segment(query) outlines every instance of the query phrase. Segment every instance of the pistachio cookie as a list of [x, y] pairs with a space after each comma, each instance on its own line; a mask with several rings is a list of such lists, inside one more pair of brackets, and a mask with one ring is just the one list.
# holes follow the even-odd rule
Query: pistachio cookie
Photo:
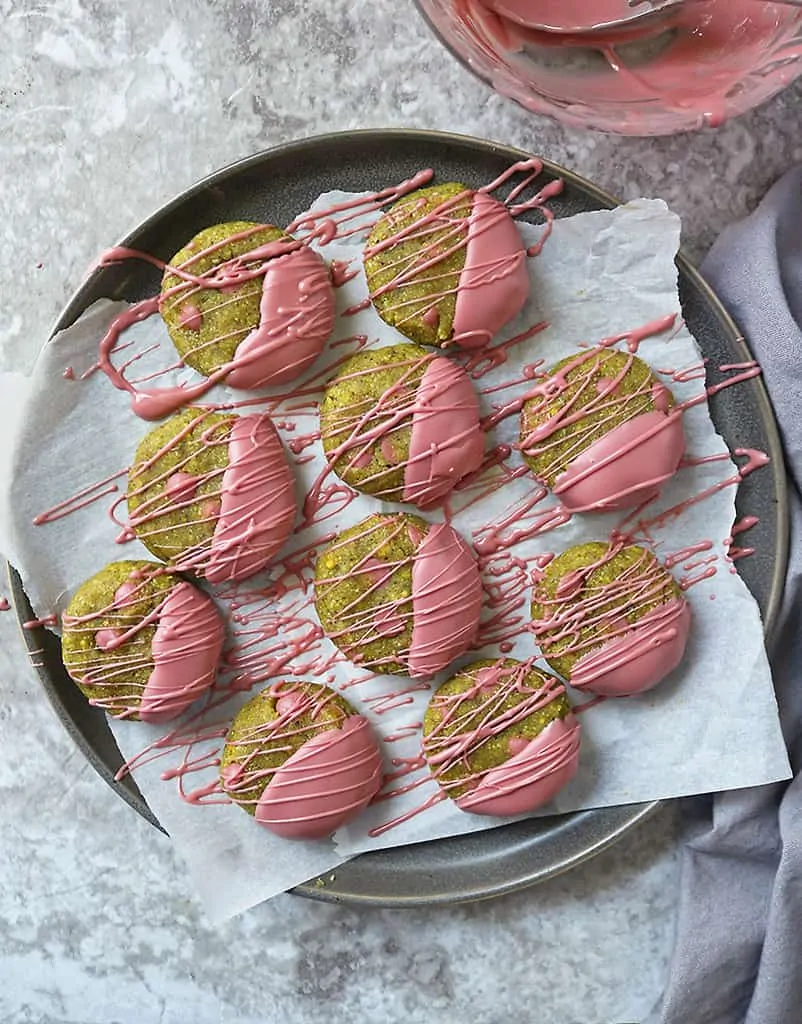
[[423, 731], [423, 754], [437, 783], [460, 809], [479, 814], [499, 816], [525, 814], [551, 801], [574, 776], [578, 767], [581, 727], [569, 704], [562, 682], [526, 663], [506, 659], [477, 661], [469, 665], [438, 688], [425, 713]]
[[294, 480], [279, 437], [268, 414], [238, 416], [189, 407], [154, 428], [140, 442], [129, 474], [127, 495], [130, 528], [152, 553], [178, 569], [202, 576], [214, 583], [243, 579], [263, 569], [284, 543], [293, 529], [296, 507]]
[[653, 374], [648, 365], [634, 355], [599, 346], [562, 360], [533, 388], [522, 409], [520, 446], [524, 458], [537, 478], [550, 488], [569, 511], [610, 511], [636, 506], [657, 496], [665, 483], [677, 471], [685, 446], [681, 417], [671, 393]]
[[409, 502], [423, 508], [438, 505], [462, 478], [480, 467], [484, 452], [484, 437], [480, 422], [479, 402], [468, 375], [458, 365], [415, 344], [402, 344], [359, 352], [346, 362], [327, 387], [320, 411], [322, 444], [334, 471], [351, 487], [385, 500]]
[[606, 696], [627, 696], [650, 690], [678, 666], [684, 654], [692, 618], [688, 603], [670, 572], [646, 549], [631, 544], [598, 542], [572, 547], [548, 563], [535, 584], [532, 607], [533, 633], [549, 665], [575, 688]]
[[227, 735], [220, 766], [221, 789], [260, 824], [286, 839], [321, 839], [357, 816], [374, 796], [382, 784], [382, 757], [368, 721], [330, 688], [309, 682], [277, 682], [250, 699], [236, 715]]
[[335, 296], [329, 268], [321, 256], [277, 227], [240, 221], [206, 227], [172, 258], [164, 273], [159, 309], [181, 360], [205, 376], [220, 375], [233, 388], [250, 389], [279, 384], [295, 379], [317, 358], [331, 334], [335, 318]]
[[146, 561], [123, 561], [111, 563], [79, 587], [62, 616], [62, 655], [66, 670], [92, 704], [117, 717], [157, 723], [177, 717], [213, 684], [224, 640], [224, 625], [212, 600], [193, 585], [158, 564]]
[[378, 672], [430, 678], [467, 650], [477, 634], [483, 591], [475, 557], [462, 537], [447, 524], [429, 524], [417, 516], [375, 514], [343, 532], [321, 552], [315, 569], [315, 606], [324, 631], [352, 662]]
[[478, 347], [486, 344], [501, 328], [519, 314], [530, 292], [525, 245], [507, 208], [484, 192], [473, 190], [460, 183], [446, 183], [414, 191], [394, 204], [372, 229], [364, 254], [365, 271], [372, 302], [383, 320], [420, 345]]

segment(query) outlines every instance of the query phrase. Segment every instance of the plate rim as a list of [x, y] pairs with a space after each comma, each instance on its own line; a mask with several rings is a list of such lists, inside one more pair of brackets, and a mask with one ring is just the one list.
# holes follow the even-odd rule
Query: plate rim
[[[481, 901], [526, 888], [567, 872], [603, 852], [669, 803], [666, 799], [594, 810], [598, 813], [626, 811], [623, 822], [610, 827], [605, 835], [580, 852], [563, 856], [547, 868], [525, 870], [502, 884], [472, 886], [431, 896], [378, 895], [343, 889], [315, 878], [288, 891], [318, 901], [382, 907], [411, 907]], [[172, 197], [124, 235], [116, 245], [123, 246], [196, 194], [274, 158], [323, 146], [355, 137], [380, 143], [415, 140], [491, 152], [513, 163], [536, 155], [514, 146], [474, 136], [436, 130], [408, 128], [367, 128], [323, 133], [288, 141], [253, 153], [214, 170]], [[118, 783], [100, 757], [96, 755], [64, 708], [44, 666], [37, 663], [34, 631], [23, 629], [23, 614], [28, 603], [18, 572], [6, 561], [12, 604], [29, 660], [59, 721], [97, 773], [115, 793], [160, 831], [165, 832], [131, 777], [131, 787]], [[766, 431], [770, 458], [782, 468], [775, 481], [778, 518], [775, 559], [763, 627], [766, 647], [770, 650], [775, 640], [785, 586], [789, 549], [789, 523], [787, 511], [787, 482], [782, 444], [776, 419], [762, 375], [753, 380], [760, 417]], [[708, 307], [746, 360], [755, 359], [736, 322], [680, 245], [676, 258], [677, 269], [704, 295]], [[537, 155], [545, 171], [576, 186], [611, 210], [626, 202], [581, 175], [549, 159]], [[42, 348], [79, 317], [85, 308], [80, 296], [102, 268], [95, 266], [77, 285], [58, 314]], [[388, 857], [395, 848], [362, 853], [357, 859]], [[449, 839], [457, 842], [470, 836]]]

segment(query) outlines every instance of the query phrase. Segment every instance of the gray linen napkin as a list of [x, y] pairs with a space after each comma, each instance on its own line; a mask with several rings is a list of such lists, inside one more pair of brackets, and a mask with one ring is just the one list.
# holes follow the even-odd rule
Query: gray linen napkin
[[802, 560], [802, 220], [802, 170], [798, 168], [776, 183], [753, 215], [723, 232], [701, 270], [740, 326], [762, 368], [783, 436], [790, 480], [791, 558], [778, 636], [771, 655], [776, 690], [795, 777], [791, 782], [687, 801], [688, 811], [696, 826], [694, 835], [684, 847], [676, 943], [668, 982], [661, 1004], [649, 1018], [649, 1024], [801, 1024], [802, 1020]]

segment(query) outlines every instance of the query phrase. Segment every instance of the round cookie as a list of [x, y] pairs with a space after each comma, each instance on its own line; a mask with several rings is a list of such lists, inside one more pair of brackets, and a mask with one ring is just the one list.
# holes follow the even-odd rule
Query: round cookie
[[129, 525], [138, 538], [155, 555], [181, 570], [202, 576], [214, 583], [243, 579], [265, 568], [293, 530], [296, 508], [294, 480], [275, 427], [267, 414], [236, 416], [190, 407], [171, 417], [147, 433], [138, 446], [128, 479]]
[[224, 625], [212, 600], [199, 589], [156, 563], [145, 561], [122, 561], [111, 563], [79, 587], [62, 616], [62, 655], [66, 670], [92, 704], [118, 718], [139, 719], [152, 724], [167, 721], [182, 713], [213, 684], [224, 640]]
[[361, 813], [382, 785], [382, 757], [367, 719], [357, 714], [347, 702], [328, 687], [311, 682], [278, 682], [251, 698], [235, 716], [227, 735], [220, 766], [220, 778], [223, 791], [262, 825], [282, 837], [293, 839], [323, 839]]
[[562, 360], [533, 388], [522, 409], [520, 446], [524, 458], [537, 478], [551, 489], [570, 512], [617, 510], [636, 506], [657, 496], [664, 483], [677, 471], [685, 446], [681, 417], [670, 392], [653, 374], [648, 365], [634, 355], [599, 346]]
[[469, 665], [438, 688], [428, 705], [423, 724], [423, 753], [432, 774], [443, 791], [462, 810], [485, 815], [503, 816], [527, 813], [551, 801], [574, 776], [578, 767], [581, 727], [569, 704], [562, 682], [525, 663], [504, 659], [478, 661]]
[[236, 389], [250, 389], [279, 384], [295, 379], [316, 359], [332, 332], [336, 302], [329, 268], [321, 256], [277, 227], [240, 221], [215, 225], [201, 231], [172, 258], [164, 273], [159, 309], [182, 361], [207, 377], [224, 370], [226, 383]]
[[447, 524], [428, 524], [418, 516], [374, 514], [341, 534], [322, 551], [316, 564], [315, 603], [320, 622], [328, 636], [352, 662], [379, 672], [429, 679], [469, 648], [477, 633], [482, 600], [482, 588], [476, 560], [465, 540]]
[[417, 190], [399, 200], [375, 224], [364, 252], [364, 264], [371, 300], [382, 319], [418, 344], [475, 348], [487, 344], [496, 333], [519, 313], [528, 298], [529, 282], [525, 247], [514, 221], [504, 205], [487, 194], [453, 182]]
[[481, 425], [478, 399], [468, 375], [457, 365], [414, 344], [403, 344], [363, 351], [350, 358], [328, 385], [320, 409], [321, 436], [324, 450], [337, 476], [356, 489], [389, 501], [404, 501], [425, 508], [439, 504], [463, 477], [481, 467], [484, 451], [484, 437]]
[[691, 622], [690, 608], [678, 584], [667, 569], [647, 550], [636, 545], [598, 543], [579, 544], [556, 557], [543, 570], [534, 587], [532, 609], [533, 633], [551, 667], [571, 683], [574, 688], [605, 696], [626, 696], [648, 691], [678, 666], [684, 654]]

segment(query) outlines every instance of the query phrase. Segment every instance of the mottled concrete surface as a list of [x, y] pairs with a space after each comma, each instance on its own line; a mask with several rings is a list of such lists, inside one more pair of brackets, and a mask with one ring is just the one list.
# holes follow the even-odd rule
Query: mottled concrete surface
[[[284, 896], [215, 931], [203, 921], [167, 842], [104, 788], [61, 729], [27, 666], [11, 613], [1, 615], [0, 810], [6, 838], [0, 849], [0, 1022], [50, 1024], [231, 1024], [320, 1021], [497, 1024], [514, 1019], [539, 1024], [618, 1024], [639, 1019], [658, 997], [670, 953], [677, 866], [674, 810], [666, 811], [598, 860], [532, 891], [469, 907], [399, 913], [320, 905]], [[385, 0], [116, 0], [1, 0], [0, 111], [3, 239], [0, 262], [4, 315], [0, 324], [0, 367], [26, 367], [60, 308], [97, 253], [178, 191], [222, 164], [288, 139], [348, 127], [410, 126], [449, 129], [509, 142], [561, 161], [622, 196], [661, 195], [684, 216], [687, 249], [698, 258], [725, 224], [747, 212], [771, 182], [802, 155], [797, 125], [800, 86], [720, 131], [656, 141], [620, 139], [570, 131], [525, 114], [472, 79], [432, 39], [408, 2]]]

